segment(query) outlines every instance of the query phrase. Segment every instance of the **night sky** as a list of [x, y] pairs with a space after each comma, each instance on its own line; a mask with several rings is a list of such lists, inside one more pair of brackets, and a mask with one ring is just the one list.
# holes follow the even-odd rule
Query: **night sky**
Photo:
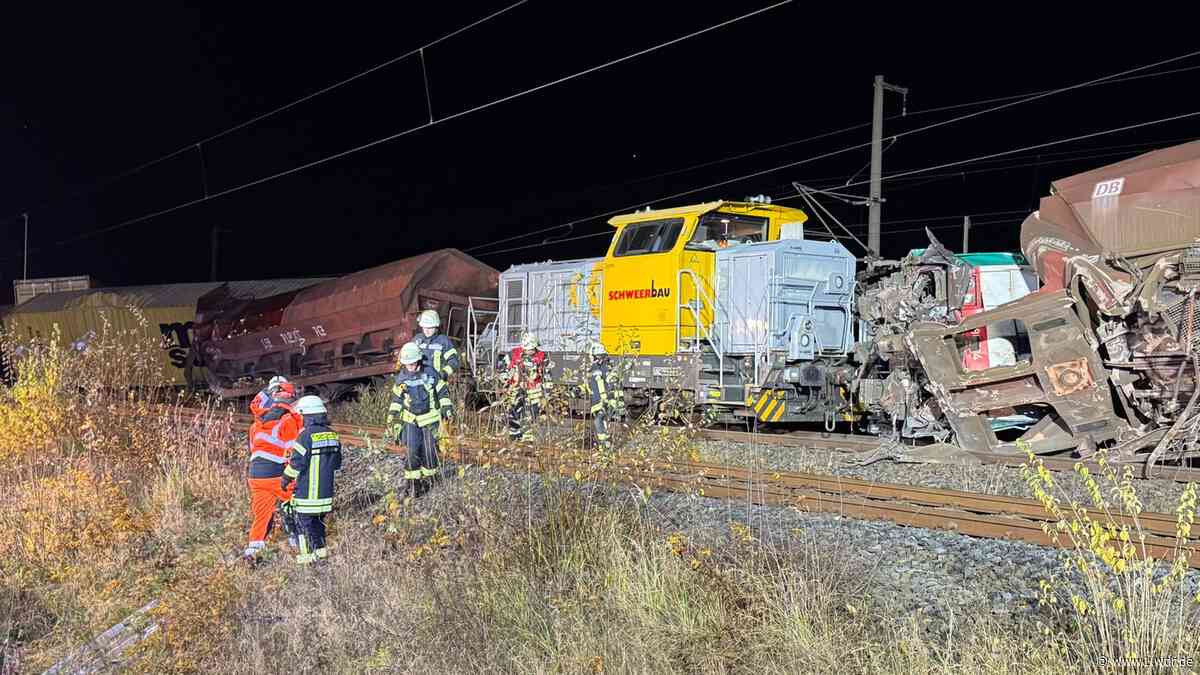
[[[672, 199], [669, 195], [870, 141], [870, 127], [718, 163], [710, 162], [870, 121], [873, 75], [910, 89], [906, 117], [887, 121], [884, 136], [986, 107], [920, 114], [933, 108], [1067, 86], [1187, 53], [1197, 47], [1193, 20], [1159, 14], [1150, 21], [1099, 6], [1060, 17], [1047, 16], [1045, 6], [980, 5], [971, 12], [871, 12], [866, 4], [797, 2], [611, 67], [261, 185], [107, 232], [98, 231], [205, 195], [215, 193], [429, 122], [421, 60], [414, 56], [203, 145], [204, 177], [196, 147], [129, 175], [122, 174], [413, 49], [512, 3], [393, 3], [394, 9], [339, 4], [170, 8], [43, 8], [41, 17], [6, 7], [0, 109], [0, 304], [11, 302], [11, 280], [22, 275], [22, 211], [30, 214], [29, 277], [87, 274], [113, 285], [209, 280], [211, 230], [220, 226], [220, 280], [339, 275], [441, 247], [458, 246], [500, 269], [518, 262], [600, 255], [608, 242], [602, 236], [542, 245], [546, 237], [574, 237], [608, 230], [603, 217], [491, 248], [533, 247], [490, 255], [478, 247], [515, 235], [648, 202], [657, 208], [757, 194], [788, 196], [793, 179], [828, 188], [867, 178], [868, 147]], [[772, 3], [568, 3], [533, 0], [425, 51], [433, 114], [442, 118], [735, 17]], [[884, 183], [883, 254], [895, 256], [925, 243], [922, 225], [952, 226], [934, 231], [953, 249], [959, 248], [961, 215], [976, 214], [972, 250], [1015, 249], [1020, 221], [1053, 179], [1200, 136], [1198, 117]], [[1199, 110], [1200, 56], [1144, 72], [1196, 68], [1070, 92], [899, 139], [884, 154], [885, 175]], [[849, 226], [866, 223], [866, 209], [828, 200], [823, 202]], [[886, 115], [901, 113], [901, 98], [889, 94]]]

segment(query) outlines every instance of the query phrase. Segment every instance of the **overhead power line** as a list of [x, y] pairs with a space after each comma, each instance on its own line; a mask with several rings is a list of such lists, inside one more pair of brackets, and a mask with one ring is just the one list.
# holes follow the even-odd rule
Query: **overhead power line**
[[[357, 153], [433, 126], [465, 116], [542, 90], [627, 61], [749, 18], [790, 3], [794, 0], [784, 0], [708, 27], [586, 69], [456, 113], [433, 119], [427, 122], [319, 159], [220, 191], [120, 222], [54, 243], [55, 247], [107, 233], [202, 203], [225, 196]], [[42, 251], [44, 246], [33, 252]]]
[[[1017, 149], [987, 154], [978, 157], [947, 162], [928, 167], [901, 172], [882, 177], [886, 180], [921, 174], [927, 172], [999, 157], [1096, 137], [1150, 126], [1200, 116], [1200, 110], [1150, 121], [1113, 128], [1053, 141], [1026, 146]], [[847, 187], [865, 184], [870, 181], [861, 181], [851, 184]]]
[[[870, 121], [740, 153], [718, 159], [706, 161], [679, 168], [640, 177], [621, 183], [596, 189], [605, 189], [619, 187], [677, 175], [762, 154], [853, 131], [871, 126]], [[898, 114], [886, 117], [886, 122], [904, 118], [913, 118], [923, 115], [1036, 96], [1055, 93], [1059, 89], [1049, 89], [1039, 91], [973, 101], [908, 112], [904, 115]], [[1079, 85], [1079, 89], [1095, 86], [1102, 86], [1191, 71], [1200, 69], [1200, 65], [1196, 65], [1157, 72], [1103, 80]]]
[[[200, 148], [204, 145], [264, 120], [371, 74], [417, 54], [423, 54], [424, 50], [441, 43], [507, 12], [529, 1], [520, 0], [515, 3], [402, 54], [392, 58], [330, 85], [202, 139], [188, 143], [178, 149], [99, 181], [87, 189], [76, 191], [73, 195], [85, 193], [123, 179], [157, 165], [165, 161]], [[44, 204], [53, 200], [45, 200], [39, 204]], [[28, 208], [22, 211], [32, 210]]]
[[[870, 146], [871, 141], [862, 143], [728, 179], [700, 187], [649, 200], [642, 201], [632, 205], [560, 224], [512, 236], [466, 249], [469, 252], [578, 224], [593, 219], [626, 212], [656, 202], [665, 201], [757, 177]], [[1185, 54], [1083, 82], [1035, 94], [983, 110], [973, 112], [894, 134], [887, 138], [895, 139], [926, 131], [1037, 100], [1056, 94], [1070, 91], [1195, 56], [1200, 54], [1200, 49]]]
[[[1011, 150], [988, 154], [979, 157], [955, 161], [885, 176], [882, 180], [890, 180], [950, 167], [1027, 151], [1134, 129], [1200, 116], [1200, 110], [1164, 118], [1105, 130], [1028, 146]], [[538, 247], [604, 235], [611, 232], [597, 232], [554, 241], [484, 252], [478, 255], [485, 257], [496, 254]], [[801, 197], [794, 194], [781, 197], [773, 201], [779, 202]], [[851, 183], [849, 187], [865, 184], [870, 181], [860, 181], [856, 183]], [[628, 212], [627, 208], [609, 213]], [[575, 222], [582, 222], [591, 218], [576, 220]], [[962, 213], [952, 217], [961, 217]], [[1008, 212], [995, 212], [999, 214]]]

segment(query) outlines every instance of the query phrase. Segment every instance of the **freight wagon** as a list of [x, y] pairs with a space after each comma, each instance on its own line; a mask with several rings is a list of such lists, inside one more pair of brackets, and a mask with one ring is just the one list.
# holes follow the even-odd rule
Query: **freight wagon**
[[417, 314], [431, 308], [440, 314], [443, 332], [464, 352], [469, 307], [473, 305], [480, 315], [494, 310], [499, 272], [456, 249], [444, 249], [364, 270], [298, 290], [247, 300], [215, 294], [203, 299], [198, 306], [195, 327], [196, 349], [206, 366], [206, 376], [211, 389], [224, 397], [253, 395], [271, 376], [282, 375], [301, 386], [313, 389], [329, 400], [372, 378], [394, 372], [397, 350], [414, 336]]
[[[1148, 470], [1158, 461], [1200, 457], [1200, 321], [1196, 306], [1200, 282], [1200, 141], [1148, 153], [1051, 183], [1051, 191], [1021, 226], [1021, 249], [1037, 270], [1042, 288], [1016, 301], [973, 315], [957, 326], [915, 326], [908, 340], [931, 385], [924, 395], [930, 405], [948, 411], [941, 423], [959, 446], [973, 450], [1050, 452], [1072, 450], [1084, 456], [1105, 447], [1111, 460], [1144, 461]], [[1020, 322], [1028, 336], [1028, 351], [1013, 364], [991, 364], [981, 371], [962, 368], [962, 350], [971, 332], [1010, 322]], [[1018, 435], [998, 433], [991, 421], [1015, 410], [1037, 420]]]
[[208, 282], [83, 289], [40, 293], [9, 310], [3, 324], [16, 340], [49, 339], [56, 331], [66, 344], [83, 348], [108, 325], [116, 334], [162, 341], [161, 361], [168, 385], [193, 386], [202, 382], [202, 365], [192, 356], [193, 330], [198, 301], [211, 293], [247, 301], [256, 297], [302, 288], [317, 283], [321, 279], [283, 279], [263, 281]]

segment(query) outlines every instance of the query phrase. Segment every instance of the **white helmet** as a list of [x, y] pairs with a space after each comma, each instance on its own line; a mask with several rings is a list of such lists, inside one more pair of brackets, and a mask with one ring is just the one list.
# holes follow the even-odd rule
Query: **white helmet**
[[529, 350], [533, 350], [538, 348], [539, 342], [537, 336], [532, 333], [524, 333], [521, 344], [524, 349]]
[[295, 411], [303, 415], [327, 414], [326, 406], [320, 397], [312, 395], [308, 395], [300, 398], [296, 403], [294, 407]]
[[418, 321], [419, 328], [436, 328], [440, 326], [440, 317], [436, 311], [431, 309], [424, 310], [419, 316]]
[[597, 341], [591, 344], [589, 348], [589, 352], [591, 356], [596, 357], [607, 355], [607, 352], [605, 347], [601, 342]]
[[268, 385], [268, 389], [273, 389], [285, 383], [289, 382], [286, 377], [280, 376], [275, 376], [270, 379]]
[[420, 347], [414, 342], [408, 342], [400, 349], [400, 363], [406, 365], [418, 363], [422, 357], [422, 353]]

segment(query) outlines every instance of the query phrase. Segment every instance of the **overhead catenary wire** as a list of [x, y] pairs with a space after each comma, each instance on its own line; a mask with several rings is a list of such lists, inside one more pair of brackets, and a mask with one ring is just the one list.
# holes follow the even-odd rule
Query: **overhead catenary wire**
[[[456, 119], [545, 89], [630, 60], [752, 17], [791, 3], [794, 0], [782, 0], [775, 3], [633, 53], [607, 61], [579, 72], [552, 80], [500, 98], [388, 135], [330, 155], [229, 188], [171, 206], [56, 242], [51, 246], [59, 246], [107, 233], [228, 195], [360, 152], [436, 125]], [[44, 246], [34, 251], [45, 250]]]
[[[1197, 136], [1187, 136], [1140, 143], [1112, 145], [1066, 151], [1040, 153], [1023, 157], [1009, 157], [982, 161], [981, 165], [991, 162], [1007, 162], [1006, 165], [906, 178], [897, 178], [896, 181], [917, 181], [911, 185], [890, 188], [892, 192], [914, 188], [944, 178], [958, 178], [965, 174], [970, 175], [982, 173], [1000, 172], [1023, 168], [1046, 166], [1053, 164], [1079, 162], [1092, 159], [1132, 154], [1130, 148], [1159, 147], [1196, 140]], [[846, 176], [828, 176], [817, 178], [807, 178], [772, 186], [770, 190], [762, 190], [773, 195], [777, 192], [782, 196], [794, 195], [793, 182], [819, 187], [826, 191], [844, 185]], [[1037, 161], [1011, 163], [1015, 160], [1023, 160], [1037, 156]], [[1099, 151], [1115, 150], [1109, 153]], [[1065, 155], [1076, 155], [1072, 157], [1062, 157]], [[1057, 157], [1060, 159], [1041, 159]], [[859, 198], [866, 199], [865, 195]]]
[[[649, 200], [645, 200], [628, 206], [564, 223], [501, 239], [466, 249], [467, 253], [492, 246], [551, 231], [597, 218], [626, 212], [655, 202], [669, 200], [790, 168], [870, 146], [871, 141], [862, 143], [757, 171], [696, 188]], [[1039, 93], [1017, 100], [890, 135], [892, 140], [934, 129], [997, 111], [1045, 98], [1049, 96], [1074, 90], [1101, 82], [1199, 55], [1200, 49], [1188, 53], [1075, 84]], [[860, 183], [847, 183], [843, 187], [851, 187]]]
[[[1030, 213], [1029, 208], [1002, 211], [961, 213], [943, 216], [936, 216], [883, 221], [883, 225], [917, 222], [935, 222], [939, 220], [960, 219], [965, 215], [977, 217], [1023, 213]], [[611, 230], [594, 233], [531, 244], [480, 253], [481, 258], [490, 255], [547, 246], [565, 242], [611, 234]], [[992, 167], [964, 173], [991, 172], [1070, 161], [1081, 161], [1087, 159], [1128, 153], [1108, 153], [1039, 162], [1035, 162], [1003, 167]], [[1110, 147], [1140, 147], [1180, 141], [1194, 140], [1194, 136], [1185, 138], [1170, 139], [1154, 143], [1126, 144]], [[578, 224], [595, 218], [627, 212], [626, 208], [574, 221], [570, 224]], [[837, 181], [834, 186], [840, 186], [842, 179], [837, 177], [804, 180], [804, 184], [825, 181]], [[792, 190], [785, 194], [775, 197], [773, 201], [782, 201], [798, 197]], [[945, 174], [935, 174], [935, 177], [959, 177], [964, 171]], [[887, 229], [887, 233], [900, 233], [922, 230], [918, 228], [914, 229], [895, 230]], [[866, 223], [856, 223], [846, 227], [867, 227]], [[888, 176], [889, 179], [902, 180], [905, 178]], [[961, 227], [960, 223], [950, 226], [937, 226], [940, 227]], [[837, 236], [841, 239], [848, 239], [851, 237]], [[978, 225], [992, 223], [974, 223]]]
[[[865, 122], [740, 153], [719, 159], [706, 161], [679, 168], [640, 177], [618, 184], [599, 189], [624, 186], [677, 175], [766, 153], [870, 127], [871, 122]], [[913, 111], [908, 111], [906, 115], [897, 114], [885, 117], [885, 121], [891, 121], [903, 118], [913, 118], [923, 115], [1034, 96], [1052, 93], [1058, 90], [1049, 89], [1038, 91], [992, 98]], [[1103, 80], [1076, 87], [1082, 88], [1120, 83], [1196, 70], [1200, 69], [1200, 65], [1196, 65], [1157, 72]]]
[[[1092, 159], [1126, 155], [1130, 155], [1131, 151], [1126, 150], [1122, 151], [1104, 152], [1062, 158], [1012, 164], [1000, 166], [937, 174], [921, 177], [934, 179], [959, 177], [963, 175], [971, 175], [1013, 170], [1022, 168], [1037, 167], [1065, 163], [1077, 162]], [[1162, 141], [1154, 143], [1135, 144], [1142, 147], [1161, 146], [1168, 143], [1189, 142], [1197, 139], [1196, 135], [1177, 139]], [[903, 180], [907, 177], [898, 175], [903, 171], [898, 171], [893, 174], [893, 180]], [[905, 186], [905, 190], [911, 186]]]
[[[574, 236], [553, 241], [548, 244], [543, 242], [512, 247], [485, 253], [481, 257], [486, 257], [500, 254], [545, 247], [545, 246], [605, 236], [612, 236], [616, 230], [611, 230]], [[975, 224], [982, 225], [998, 224], [1008, 222], [1018, 222], [1022, 219], [1014, 219], [1010, 218], [992, 221], [983, 221]], [[898, 233], [918, 231], [923, 231], [924, 227], [895, 230], [888, 230], [888, 232]], [[931, 225], [929, 229], [959, 228], [961, 224], [951, 225]], [[924, 219], [911, 219], [900, 221], [886, 221], [882, 224], [897, 223], [918, 222]], [[847, 235], [831, 235], [835, 238], [857, 240], [853, 233]], [[845, 227], [861, 227], [857, 223]], [[1008, 212], [992, 212], [995, 213], [1015, 213], [1019, 211], [1010, 211]], [[953, 217], [961, 219], [961, 214]], [[987, 214], [967, 214], [973, 216]], [[830, 236], [822, 234], [821, 236]]]
[[[1200, 110], [1177, 115], [1075, 136], [1068, 138], [1031, 145], [1012, 150], [992, 153], [973, 158], [942, 163], [928, 167], [900, 172], [884, 176], [883, 180], [895, 179], [924, 173], [984, 160], [1052, 146], [1145, 127], [1200, 116]], [[860, 181], [847, 187], [865, 184], [870, 181]]]
[[[944, 163], [930, 167], [912, 170], [893, 175], [883, 176], [884, 180], [894, 179], [940, 169], [1031, 150], [1105, 135], [1193, 117], [1200, 116], [1200, 111], [1195, 111], [1165, 118], [1124, 126], [1023, 147], [1012, 150], [993, 153], [979, 157]], [[485, 252], [479, 255], [484, 256], [549, 245], [544, 243], [535, 244]], [[610, 234], [609, 232], [598, 232], [551, 242], [557, 243]], [[802, 195], [794, 194], [777, 198], [775, 201], [783, 201], [802, 197]], [[852, 183], [850, 187], [863, 184], [869, 181], [861, 181], [857, 183]], [[616, 212], [627, 212], [626, 208]], [[582, 222], [591, 218], [575, 221]]]
[[[201, 150], [201, 146], [241, 130], [369, 75], [418, 54], [422, 55], [422, 67], [424, 72], [424, 50], [441, 43], [525, 4], [529, 0], [520, 0], [512, 4], [411, 50], [318, 90], [220, 131], [197, 141], [193, 141], [173, 151], [101, 180], [97, 184], [74, 194], [86, 192], [123, 179], [193, 150]], [[426, 80], [427, 95], [428, 97], [428, 81]]]
[[593, 238], [601, 236], [611, 236], [615, 230], [610, 230], [564, 238], [555, 240], [551, 242], [541, 242], [533, 244], [529, 244], [492, 251], [487, 252], [481, 255], [485, 257], [499, 254], [548, 246], [579, 240]]

